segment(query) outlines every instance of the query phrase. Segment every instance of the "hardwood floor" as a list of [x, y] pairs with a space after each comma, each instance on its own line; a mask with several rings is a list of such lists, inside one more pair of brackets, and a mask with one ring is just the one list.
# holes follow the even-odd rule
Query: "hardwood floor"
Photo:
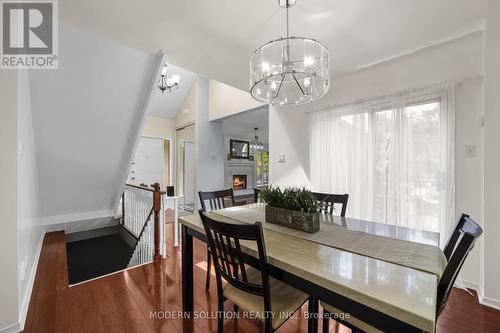
[[[74, 286], [68, 287], [66, 259], [66, 250], [63, 232], [47, 233], [43, 246], [25, 327], [25, 332], [175, 332], [216, 332], [216, 318], [195, 318], [187, 320], [181, 320], [181, 278], [180, 253], [170, 245], [168, 249], [169, 258], [157, 264], [150, 264], [124, 271]], [[462, 290], [455, 289], [452, 293], [447, 308], [438, 321], [437, 332], [500, 332], [500, 312], [478, 304], [477, 298]], [[214, 317], [217, 310], [215, 284], [211, 283], [212, 292], [206, 293], [204, 289], [205, 281], [206, 251], [203, 243], [195, 241], [195, 313], [198, 317], [206, 311]], [[249, 332], [262, 332], [262, 328], [255, 320], [241, 319], [236, 320], [226, 319], [224, 332], [244, 333]], [[307, 320], [302, 316], [307, 309], [306, 304], [295, 317], [285, 323], [279, 331], [290, 333], [307, 333]], [[341, 325], [337, 331], [332, 323], [331, 332], [351, 332]], [[168, 235], [172, 236], [172, 224], [167, 224]], [[230, 303], [226, 302], [227, 311], [233, 307]], [[165, 314], [170, 314], [172, 318], [165, 318]], [[169, 244], [174, 243], [169, 238]]]

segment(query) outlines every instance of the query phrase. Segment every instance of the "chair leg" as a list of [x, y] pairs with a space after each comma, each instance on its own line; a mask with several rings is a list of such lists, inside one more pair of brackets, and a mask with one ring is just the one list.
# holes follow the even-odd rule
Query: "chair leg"
[[266, 318], [264, 322], [264, 332], [267, 333], [271, 333], [273, 332], [272, 323], [272, 319], [270, 318]]
[[217, 332], [219, 333], [223, 333], [224, 319], [224, 299], [220, 292], [218, 290], [218, 328]]
[[329, 333], [329, 316], [328, 316], [324, 313], [323, 312], [323, 317], [322, 332], [325, 333]]
[[208, 246], [207, 247], [207, 264], [206, 281], [206, 291], [209, 291], [210, 287], [211, 269], [211, 255]]

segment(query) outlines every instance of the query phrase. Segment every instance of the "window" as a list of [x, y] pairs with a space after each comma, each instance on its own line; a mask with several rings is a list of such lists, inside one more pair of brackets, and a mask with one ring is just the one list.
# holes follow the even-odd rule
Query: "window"
[[453, 149], [453, 114], [447, 105], [447, 93], [441, 93], [400, 95], [390, 98], [313, 113], [311, 121], [311, 182], [314, 190], [329, 193], [350, 193], [347, 215], [351, 217], [433, 231], [446, 235], [450, 221], [454, 218]]
[[256, 180], [257, 186], [266, 185], [268, 184], [269, 172], [269, 155], [268, 151], [260, 150], [259, 149], [256, 153]]

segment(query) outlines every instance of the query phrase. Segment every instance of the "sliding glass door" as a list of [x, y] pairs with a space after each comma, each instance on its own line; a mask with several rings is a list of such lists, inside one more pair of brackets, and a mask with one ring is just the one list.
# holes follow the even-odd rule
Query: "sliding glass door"
[[256, 185], [259, 186], [263, 186], [268, 185], [269, 175], [269, 152], [264, 150], [257, 150], [255, 154], [256, 164]]
[[454, 122], [452, 112], [447, 106], [447, 94], [443, 92], [430, 94], [398, 96], [394, 98], [365, 103], [314, 113], [311, 117], [311, 179], [314, 190], [330, 193], [346, 193], [350, 195], [347, 216], [421, 229], [440, 232], [446, 234], [449, 223], [454, 220], [453, 181], [453, 130]]

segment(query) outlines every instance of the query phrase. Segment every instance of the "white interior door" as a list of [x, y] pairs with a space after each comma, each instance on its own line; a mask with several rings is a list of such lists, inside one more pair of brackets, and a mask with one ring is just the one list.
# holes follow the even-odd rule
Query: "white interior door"
[[128, 182], [132, 184], [138, 185], [142, 183], [149, 185], [153, 184], [157, 182], [160, 183], [162, 189], [164, 188], [163, 179], [164, 144], [163, 139], [141, 137], [134, 159], [129, 177]]

